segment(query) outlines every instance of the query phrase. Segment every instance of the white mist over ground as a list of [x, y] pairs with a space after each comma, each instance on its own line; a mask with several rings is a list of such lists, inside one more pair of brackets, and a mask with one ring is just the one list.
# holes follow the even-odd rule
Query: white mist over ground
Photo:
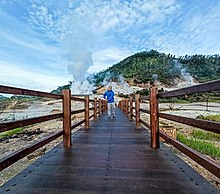
[[179, 62], [177, 61], [179, 60], [174, 60], [174, 72], [179, 72], [180, 78], [175, 78], [174, 83], [173, 81], [174, 86], [170, 88], [165, 87], [163, 88], [167, 91], [183, 88], [188, 87], [195, 85], [197, 84], [195, 83], [193, 77], [189, 74], [191, 73], [187, 72], [187, 69], [183, 67], [183, 65]]
[[118, 76], [118, 81], [116, 82], [112, 82], [114, 81], [109, 80], [109, 74], [107, 74], [107, 75], [102, 83], [104, 84], [106, 89], [110, 86], [112, 86], [112, 89], [116, 95], [121, 94], [130, 94], [135, 92], [139, 90], [140, 90], [144, 89], [137, 86], [129, 86], [129, 85], [125, 80], [123, 76], [121, 75]]
[[76, 81], [72, 82], [71, 89], [71, 93], [77, 95], [87, 95], [92, 94], [92, 92], [94, 89], [94, 85], [89, 83], [86, 79], [85, 81], [81, 82], [80, 81]]

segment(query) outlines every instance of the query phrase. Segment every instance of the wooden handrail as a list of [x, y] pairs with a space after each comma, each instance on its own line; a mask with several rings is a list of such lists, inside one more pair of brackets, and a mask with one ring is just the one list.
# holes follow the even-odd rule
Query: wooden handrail
[[55, 114], [49, 115], [37, 117], [26, 119], [20, 120], [9, 122], [4, 123], [0, 123], [0, 132], [2, 132], [10, 130], [18, 127], [22, 127], [37, 123], [38, 123], [51, 120], [58, 118], [63, 117], [63, 113], [59, 113]]
[[140, 108], [140, 111], [145, 113], [150, 114], [150, 110], [146, 110], [142, 108]]
[[12, 94], [21, 95], [35, 96], [42, 97], [53, 98], [58, 99], [62, 99], [63, 97], [63, 96], [58, 94], [54, 94], [38, 91], [26, 89], [24, 89], [13, 87], [0, 85], [0, 93]]
[[202, 84], [192, 86], [171, 91], [158, 94], [159, 97], [164, 97], [164, 98], [166, 97], [167, 98], [181, 96], [191, 94], [203, 92], [213, 91], [218, 90], [220, 89], [220, 80], [215, 80], [217, 81], [213, 81]]
[[62, 135], [63, 135], [63, 131], [60, 131], [48, 137], [44, 138], [44, 139], [30, 145], [25, 148], [23, 148], [5, 157], [0, 160], [0, 171], [6, 168], [17, 161], [31, 153], [43, 146], [54, 140]]
[[146, 122], [142, 119], [140, 119], [140, 122], [145, 126], [150, 129], [150, 124]]
[[84, 123], [85, 121], [85, 119], [84, 119], [80, 121], [71, 126], [71, 130], [72, 130], [77, 127]]
[[86, 110], [84, 108], [82, 109], [71, 111], [71, 115], [72, 115], [84, 112]]
[[159, 117], [174, 121], [180, 123], [192, 126], [199, 128], [216, 133], [220, 134], [220, 122], [208, 121], [207, 120], [195, 119], [179, 116], [163, 113], [158, 113]]
[[[36, 150], [57, 138], [63, 134], [63, 144], [65, 148], [71, 146], [71, 130], [84, 123], [89, 127], [89, 120], [99, 113], [96, 111], [99, 109], [103, 111], [102, 107], [95, 104], [95, 100], [89, 99], [87, 95], [84, 99], [77, 97], [71, 95], [70, 90], [63, 90], [61, 95], [31, 90], [5, 86], [0, 85], [0, 93], [23, 95], [43, 97], [59, 99], [63, 99], [63, 112], [56, 114], [37, 117], [10, 122], [4, 123], [0, 123], [0, 132], [7, 131], [18, 127], [22, 127], [58, 118], [63, 117], [63, 131], [55, 133], [55, 134], [45, 138], [21, 150], [19, 150], [5, 157], [0, 160], [0, 171], [7, 167]], [[73, 115], [81, 112], [85, 112], [87, 118], [78, 122], [71, 126], [71, 115]], [[82, 109], [71, 111], [71, 100], [80, 101], [85, 102], [85, 107]], [[88, 114], [90, 110], [95, 110], [94, 114], [89, 116]], [[90, 102], [94, 103], [94, 107], [89, 107]]]

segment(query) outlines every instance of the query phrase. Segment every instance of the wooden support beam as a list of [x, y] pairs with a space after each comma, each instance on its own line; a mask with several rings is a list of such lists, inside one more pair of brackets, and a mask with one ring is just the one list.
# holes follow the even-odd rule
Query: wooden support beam
[[100, 118], [101, 116], [101, 99], [99, 99], [98, 102], [99, 106], [98, 107], [98, 114]]
[[129, 100], [130, 108], [130, 120], [133, 120], [133, 96], [130, 96]]
[[155, 149], [155, 148], [159, 148], [159, 125], [158, 108], [158, 102], [157, 95], [158, 91], [157, 88], [153, 87], [150, 90], [150, 121], [151, 137], [151, 147]]
[[127, 98], [125, 101], [126, 106], [125, 107], [126, 111], [125, 109], [126, 113], [126, 116], [128, 116], [129, 112], [129, 100]]
[[97, 121], [97, 98], [94, 98], [94, 114], [93, 112], [94, 116], [94, 121]]
[[136, 129], [140, 129], [140, 94], [136, 94], [135, 97], [135, 109], [136, 123]]
[[88, 130], [89, 126], [89, 96], [87, 96], [89, 95], [85, 96], [85, 102], [84, 106], [85, 110], [85, 128], [87, 128]]
[[69, 90], [64, 90], [62, 91], [63, 97], [63, 112], [64, 116], [63, 121], [63, 132], [64, 130], [63, 137], [63, 146], [66, 147], [70, 147], [72, 145], [71, 140], [71, 91]]
[[105, 100], [101, 99], [101, 112], [103, 115], [104, 109], [104, 102], [103, 101]]

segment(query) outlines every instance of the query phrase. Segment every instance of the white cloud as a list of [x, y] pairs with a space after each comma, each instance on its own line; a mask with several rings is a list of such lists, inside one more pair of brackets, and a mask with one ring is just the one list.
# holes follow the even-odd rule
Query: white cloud
[[0, 72], [1, 84], [10, 86], [26, 88], [27, 89], [31, 89], [44, 91], [49, 92], [61, 85], [68, 84], [68, 80], [70, 80], [70, 77], [66, 77], [63, 75], [57, 76], [59, 75], [53, 75], [49, 74], [44, 71], [40, 72], [35, 72], [32, 70], [27, 68], [25, 69], [20, 68], [16, 66], [3, 62], [0, 61], [1, 70]]
[[106, 69], [112, 65], [122, 60], [128, 56], [132, 54], [132, 53], [125, 49], [120, 49], [116, 47], [110, 47], [112, 48], [108, 48], [94, 52], [93, 55], [93, 59], [94, 65], [89, 67], [88, 72], [91, 73], [96, 73], [98, 72]]
[[[1, 65], [1, 69], [6, 69], [8, 74], [14, 68], [16, 73], [16, 80], [22, 79], [21, 84], [27, 82], [28, 86], [30, 82], [36, 84], [32, 78], [28, 76], [30, 72], [26, 69], [31, 69], [35, 76], [43, 78], [37, 82], [43, 83], [47, 76], [41, 77], [39, 72], [43, 72], [43, 69], [49, 72], [59, 72], [66, 75], [67, 67], [72, 64], [71, 68], [79, 77], [83, 77], [82, 72], [87, 72], [92, 73], [102, 70], [136, 52], [143, 50], [156, 49], [161, 52], [170, 53], [178, 55], [200, 53], [207, 54], [220, 52], [220, 24], [220, 3], [206, 0], [190, 3], [186, 1], [174, 0], [150, 0], [146, 1], [140, 0], [131, 1], [111, 0], [107, 1], [99, 0], [87, 0], [77, 1], [73, 0], [65, 1], [55, 1], [32, 0], [31, 3], [27, 1], [18, 1], [17, 3], [5, 1], [0, 6], [0, 14], [1, 18], [0, 23], [0, 60], [15, 65], [9, 67]], [[79, 55], [75, 55], [79, 50], [87, 52], [90, 59], [92, 54], [93, 64], [91, 60], [84, 60], [89, 62], [84, 67], [76, 66], [76, 64], [83, 64], [75, 60]], [[0, 79], [7, 83], [5, 76], [1, 73]], [[53, 79], [58, 77], [49, 74], [54, 83], [59, 84]], [[12, 80], [18, 83], [12, 76], [8, 83], [12, 84]]]

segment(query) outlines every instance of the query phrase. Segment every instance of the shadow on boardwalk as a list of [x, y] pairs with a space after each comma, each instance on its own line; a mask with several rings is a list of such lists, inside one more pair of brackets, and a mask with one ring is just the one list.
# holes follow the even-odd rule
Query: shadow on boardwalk
[[60, 145], [53, 149], [26, 169], [0, 188], [0, 193], [52, 193], [77, 193], [81, 194], [94, 193], [110, 193], [115, 194], [126, 193], [145, 193], [149, 194], [158, 193], [165, 193], [169, 194], [173, 193], [184, 194], [188, 193], [199, 194], [220, 193], [196, 172], [192, 168], [188, 166], [163, 145], [157, 150], [150, 149], [149, 134], [144, 130], [136, 130], [133, 122], [129, 121], [127, 117], [118, 109], [116, 118], [109, 118], [105, 115], [92, 124], [91, 129], [86, 129], [82, 128], [74, 134], [72, 139], [73, 143], [72, 147], [65, 149]]

